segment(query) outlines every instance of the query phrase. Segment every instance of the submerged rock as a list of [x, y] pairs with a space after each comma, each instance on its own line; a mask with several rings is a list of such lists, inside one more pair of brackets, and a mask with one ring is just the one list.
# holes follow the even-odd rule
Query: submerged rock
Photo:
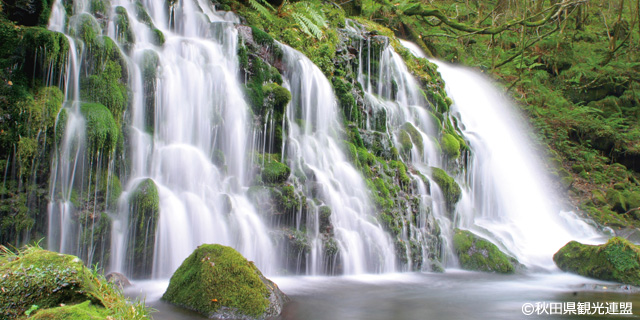
[[569, 242], [556, 253], [553, 258], [557, 266], [562, 270], [597, 279], [614, 281], [634, 285], [640, 285], [640, 249], [639, 247], [620, 237], [613, 237], [606, 244], [600, 245], [587, 245], [574, 241]]
[[487, 240], [480, 237], [468, 231], [464, 230], [456, 229], [453, 239], [456, 255], [458, 256], [461, 268], [468, 270], [479, 271], [505, 273], [513, 273], [519, 264], [517, 260], [505, 254], [495, 245]]
[[197, 248], [182, 264], [172, 276], [168, 287], [162, 299], [173, 304], [198, 312], [210, 318], [235, 319], [263, 319], [279, 315], [288, 297], [280, 291], [276, 284], [264, 277], [254, 264], [246, 259], [233, 248], [215, 244], [206, 244]]

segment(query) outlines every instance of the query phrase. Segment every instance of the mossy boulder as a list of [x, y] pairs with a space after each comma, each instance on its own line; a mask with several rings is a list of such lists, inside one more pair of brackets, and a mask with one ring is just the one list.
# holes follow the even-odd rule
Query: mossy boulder
[[399, 134], [399, 138], [402, 149], [405, 153], [409, 153], [413, 145], [415, 145], [419, 152], [423, 152], [424, 144], [421, 133], [417, 130], [413, 124], [407, 122], [401, 126], [401, 130]]
[[40, 320], [76, 319], [91, 320], [103, 320], [110, 319], [109, 314], [105, 308], [91, 304], [91, 301], [86, 301], [82, 303], [74, 305], [67, 305], [49, 309], [46, 309], [38, 312], [32, 317], [29, 319]]
[[265, 278], [253, 263], [247, 260], [233, 248], [215, 244], [205, 244], [197, 248], [182, 264], [172, 276], [168, 287], [162, 298], [168, 302], [200, 313], [210, 318], [237, 319], [262, 319], [279, 315], [282, 310], [284, 303], [289, 299], [279, 289], [276, 284]]
[[127, 11], [124, 7], [120, 6], [116, 6], [115, 13], [114, 24], [115, 26], [116, 38], [123, 48], [125, 52], [130, 53], [131, 49], [134, 44], [136, 40], [135, 35], [132, 28]]
[[87, 140], [89, 147], [89, 151], [93, 154], [97, 153], [108, 154], [115, 151], [118, 142], [119, 134], [119, 129], [112, 114], [104, 105], [97, 103], [83, 103], [80, 108], [82, 113], [86, 120]]
[[460, 155], [460, 143], [457, 138], [453, 134], [445, 133], [441, 138], [440, 143], [442, 150], [447, 157], [451, 159], [457, 159]]
[[134, 278], [148, 278], [152, 273], [153, 255], [155, 244], [155, 236], [158, 223], [159, 211], [159, 194], [155, 183], [150, 179], [145, 179], [138, 185], [132, 193], [129, 199], [130, 206], [129, 227], [129, 238], [127, 252], [127, 272]]
[[56, 253], [36, 248], [29, 248], [19, 255], [6, 255], [0, 258], [0, 286], [3, 292], [0, 296], [0, 319], [15, 319], [20, 317], [33, 305], [37, 305], [41, 309], [55, 307], [61, 304], [70, 304], [83, 302], [88, 300], [97, 305], [104, 305], [97, 292], [97, 284], [91, 271], [86, 268], [78, 257]]
[[287, 180], [291, 172], [290, 168], [286, 165], [280, 162], [275, 160], [270, 160], [272, 161], [265, 162], [264, 166], [262, 170], [262, 180], [267, 183], [278, 184], [276, 183], [281, 183]]
[[620, 237], [613, 237], [606, 244], [600, 245], [587, 245], [574, 241], [569, 242], [556, 253], [553, 258], [555, 263], [561, 270], [597, 279], [614, 281], [634, 285], [640, 285], [640, 249], [639, 247]]
[[432, 175], [433, 179], [442, 191], [444, 196], [447, 208], [450, 211], [452, 211], [456, 203], [460, 200], [461, 194], [461, 189], [455, 180], [451, 177], [443, 170], [435, 167], [431, 167]]
[[504, 253], [495, 245], [487, 240], [480, 237], [468, 231], [464, 230], [456, 229], [453, 239], [454, 248], [459, 260], [461, 268], [468, 270], [488, 272], [507, 273], [513, 273], [519, 264], [516, 259], [511, 257]]

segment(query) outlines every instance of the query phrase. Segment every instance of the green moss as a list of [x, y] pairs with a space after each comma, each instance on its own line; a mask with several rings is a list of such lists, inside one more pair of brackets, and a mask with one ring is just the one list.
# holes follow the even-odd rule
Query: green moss
[[402, 130], [407, 134], [401, 135], [401, 141], [403, 149], [406, 151], [406, 147], [408, 146], [407, 135], [410, 137], [410, 143], [411, 141], [422, 154], [423, 150], [423, 139], [421, 133], [410, 123], [408, 122], [402, 125]]
[[65, 319], [78, 320], [82, 319], [91, 320], [104, 320], [108, 319], [109, 314], [105, 308], [91, 304], [91, 300], [86, 302], [74, 305], [69, 305], [43, 310], [38, 312], [32, 317], [29, 319], [42, 320], [52, 320]]
[[361, 165], [369, 166], [373, 164], [375, 161], [375, 157], [373, 154], [369, 153], [367, 149], [363, 148], [357, 148], [357, 157]]
[[286, 105], [290, 102], [291, 98], [291, 94], [289, 90], [275, 83], [269, 83], [261, 87], [264, 95], [270, 103], [273, 109], [280, 114], [284, 114]]
[[[0, 285], [3, 289], [3, 293], [0, 297], [0, 316], [4, 319], [24, 319], [25, 311], [29, 310], [34, 319], [93, 319], [88, 316], [95, 316], [99, 319], [124, 319], [137, 320], [150, 318], [149, 311], [142, 302], [132, 302], [127, 300], [122, 293], [121, 289], [105, 280], [103, 276], [85, 267], [81, 260], [77, 257], [44, 250], [38, 247], [28, 247], [16, 253], [6, 250], [0, 253]], [[75, 313], [80, 316], [73, 318], [66, 315]], [[61, 304], [68, 306], [64, 308], [58, 308]], [[77, 302], [82, 304], [74, 306]]]
[[554, 261], [558, 267], [564, 271], [575, 273], [585, 276], [598, 279], [615, 281], [627, 284], [640, 285], [640, 249], [628, 241], [622, 238], [614, 237], [609, 240], [606, 244], [597, 246], [581, 244], [575, 241], [571, 241], [557, 252], [554, 256]]
[[114, 119], [119, 123], [123, 113], [128, 103], [128, 90], [125, 84], [120, 80], [123, 76], [122, 70], [120, 64], [116, 61], [110, 60], [105, 63], [103, 70], [86, 78], [81, 81], [81, 98], [85, 101], [99, 103], [107, 107], [109, 111], [113, 114]]
[[155, 237], [158, 221], [160, 209], [159, 202], [159, 194], [155, 183], [150, 179], [145, 179], [138, 185], [132, 193], [129, 199], [130, 208], [128, 241], [126, 265], [127, 272], [135, 278], [145, 278], [151, 275], [153, 260], [153, 255], [155, 244]]
[[108, 154], [114, 151], [118, 141], [119, 129], [110, 111], [103, 105], [96, 103], [83, 103], [81, 106], [81, 111], [86, 120], [87, 139], [91, 153], [95, 153], [99, 152], [104, 154]]
[[262, 172], [262, 180], [267, 183], [277, 184], [282, 183], [287, 180], [291, 172], [290, 168], [286, 165], [282, 163], [275, 160], [265, 162]]
[[274, 43], [274, 39], [267, 33], [254, 26], [251, 26], [252, 33], [254, 41], [259, 44], [265, 46], [272, 46]]
[[456, 229], [453, 239], [454, 248], [459, 260], [460, 264], [463, 269], [478, 271], [504, 273], [512, 273], [516, 270], [517, 261], [500, 251], [499, 248], [492, 243], [465, 230]]
[[109, 0], [91, 0], [90, 3], [90, 12], [95, 15], [98, 14], [102, 16], [108, 16], [110, 7], [111, 7], [111, 1]]
[[461, 196], [461, 191], [460, 187], [455, 180], [451, 177], [443, 170], [435, 167], [431, 167], [432, 178], [438, 185], [442, 191], [445, 198], [446, 204], [449, 211], [452, 211], [455, 205], [459, 200]]
[[114, 25], [115, 25], [116, 38], [126, 52], [129, 53], [132, 47], [136, 40], [135, 35], [130, 25], [129, 17], [125, 8], [121, 6], [117, 6], [115, 9]]
[[460, 155], [460, 144], [454, 135], [447, 133], [442, 135], [440, 142], [442, 149], [446, 156], [451, 159], [457, 159]]
[[606, 200], [613, 210], [619, 213], [625, 213], [627, 210], [627, 205], [626, 200], [622, 193], [620, 191], [613, 189], [609, 189], [606, 193]]
[[30, 248], [18, 256], [5, 256], [5, 260], [0, 267], [0, 271], [4, 276], [0, 278], [0, 285], [5, 291], [0, 297], [0, 310], [2, 316], [11, 319], [19, 317], [33, 305], [38, 305], [41, 309], [55, 307], [61, 303], [70, 304], [90, 300], [99, 305], [104, 304], [97, 292], [97, 288], [93, 281], [93, 277], [90, 271], [84, 266], [79, 258], [73, 256], [60, 254], [35, 248]]
[[162, 299], [174, 304], [194, 310], [206, 316], [213, 316], [224, 307], [234, 309], [240, 314], [246, 316], [257, 317], [265, 313], [269, 304], [269, 289], [261, 279], [261, 274], [254, 264], [248, 261], [232, 248], [226, 246], [205, 244], [197, 248], [182, 264], [171, 278], [169, 286]]

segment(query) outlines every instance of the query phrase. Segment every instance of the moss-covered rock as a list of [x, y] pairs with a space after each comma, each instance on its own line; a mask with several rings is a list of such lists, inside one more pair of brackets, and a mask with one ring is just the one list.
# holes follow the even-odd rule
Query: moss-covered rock
[[152, 179], [145, 179], [138, 185], [132, 193], [129, 200], [130, 206], [129, 229], [129, 236], [127, 252], [127, 272], [134, 278], [146, 278], [151, 275], [155, 242], [155, 236], [158, 222], [159, 212], [159, 196], [157, 188]]
[[32, 317], [29, 319], [40, 320], [50, 320], [69, 319], [73, 320], [77, 319], [90, 320], [105, 320], [110, 318], [106, 309], [102, 307], [91, 304], [91, 301], [87, 301], [74, 305], [66, 305], [54, 308], [42, 310], [38, 312]]
[[451, 211], [459, 200], [461, 196], [461, 189], [455, 180], [451, 177], [443, 170], [439, 168], [433, 167], [431, 168], [432, 178], [440, 188], [442, 190], [448, 210]]
[[264, 277], [252, 262], [248, 261], [233, 248], [214, 244], [206, 244], [197, 248], [182, 264], [174, 274], [162, 299], [173, 304], [196, 311], [210, 318], [239, 319], [263, 319], [269, 317], [277, 316], [282, 310], [283, 305], [288, 299], [273, 282]]
[[453, 239], [454, 248], [462, 268], [467, 270], [502, 273], [513, 273], [518, 263], [516, 259], [509, 256], [504, 253], [495, 245], [487, 240], [480, 237], [470, 232], [465, 230], [456, 229]]
[[38, 247], [28, 247], [17, 252], [13, 252], [0, 245], [0, 287], [3, 291], [0, 295], [0, 319], [24, 319], [25, 315], [30, 315], [34, 319], [128, 319], [132, 320], [149, 319], [149, 310], [145, 307], [143, 302], [131, 302], [124, 297], [120, 288], [110, 283], [101, 275], [92, 270], [88, 269], [78, 257], [44, 250]]
[[104, 305], [97, 293], [97, 289], [92, 273], [85, 267], [80, 259], [74, 256], [61, 254], [36, 248], [29, 248], [23, 254], [14, 256], [4, 256], [0, 261], [0, 286], [3, 292], [0, 296], [0, 314], [3, 319], [14, 319], [20, 317], [33, 305], [37, 305], [41, 309], [55, 307], [62, 303], [67, 304], [78, 303], [89, 300], [98, 305]]
[[597, 279], [615, 281], [627, 284], [640, 285], [640, 249], [639, 247], [620, 237], [613, 237], [605, 245], [585, 245], [575, 241], [571, 241], [559, 250], [553, 257], [555, 263], [562, 270]]
[[87, 140], [91, 154], [99, 152], [102, 154], [108, 154], [114, 151], [118, 142], [119, 130], [112, 114], [104, 105], [97, 103], [83, 103], [80, 109], [86, 120]]
[[287, 180], [292, 170], [286, 165], [280, 162], [275, 160], [270, 161], [265, 162], [264, 166], [262, 170], [262, 180], [267, 183], [278, 184], [276, 183], [281, 183]]
[[458, 140], [454, 135], [447, 133], [441, 136], [440, 144], [445, 155], [451, 159], [457, 159], [460, 155], [460, 144]]
[[123, 48], [125, 52], [130, 53], [132, 47], [136, 40], [135, 35], [131, 27], [128, 14], [126, 9], [121, 6], [117, 6], [115, 10], [114, 24], [115, 26], [116, 38]]

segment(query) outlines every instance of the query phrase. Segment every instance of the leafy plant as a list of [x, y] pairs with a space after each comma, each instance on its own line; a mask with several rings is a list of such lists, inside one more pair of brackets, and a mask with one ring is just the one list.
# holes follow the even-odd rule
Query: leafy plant
[[299, 2], [294, 5], [294, 8], [291, 15], [302, 31], [308, 35], [320, 40], [323, 36], [323, 29], [327, 28], [326, 18], [324, 12], [320, 9], [311, 6], [306, 2]]
[[264, 18], [270, 22], [274, 20], [274, 16], [271, 11], [275, 11], [275, 10], [271, 4], [270, 4], [265, 0], [249, 0], [249, 3], [251, 7], [255, 10]]

